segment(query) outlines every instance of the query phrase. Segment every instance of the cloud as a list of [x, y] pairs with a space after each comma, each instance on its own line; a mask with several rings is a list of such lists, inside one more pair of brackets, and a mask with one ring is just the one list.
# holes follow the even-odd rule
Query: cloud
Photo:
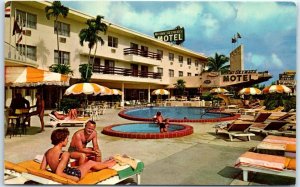
[[282, 61], [276, 54], [272, 53], [271, 58], [271, 63], [272, 63], [279, 68], [283, 68], [283, 62]]
[[250, 52], [245, 55], [244, 63], [245, 65], [245, 69], [256, 69], [260, 71], [263, 71], [273, 69], [281, 69], [284, 67], [283, 64], [282, 60], [279, 58], [277, 54], [273, 53], [270, 55], [268, 55], [254, 54]]

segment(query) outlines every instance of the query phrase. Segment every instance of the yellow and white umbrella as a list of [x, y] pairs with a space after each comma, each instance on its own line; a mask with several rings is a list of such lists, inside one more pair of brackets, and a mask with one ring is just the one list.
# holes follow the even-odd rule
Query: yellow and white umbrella
[[74, 94], [74, 95], [83, 94], [89, 95], [91, 94], [96, 95], [100, 94], [102, 95], [106, 95], [110, 93], [111, 91], [110, 89], [104, 86], [99, 85], [95, 83], [78, 83], [71, 86], [65, 91], [65, 95], [69, 95]]
[[228, 93], [229, 91], [223, 88], [214, 88], [210, 90], [210, 93]]
[[152, 95], [169, 95], [170, 93], [170, 92], [164, 89], [157, 89], [153, 91], [152, 90]]
[[245, 88], [241, 89], [238, 93], [240, 95], [257, 95], [261, 94], [261, 90], [258, 89], [253, 87], [248, 87], [250, 88]]
[[263, 89], [262, 91], [264, 94], [271, 93], [291, 93], [292, 91], [291, 89], [284, 85], [273, 85], [269, 86]]
[[111, 89], [111, 92], [107, 95], [122, 95], [123, 93], [123, 92], [117, 89]]

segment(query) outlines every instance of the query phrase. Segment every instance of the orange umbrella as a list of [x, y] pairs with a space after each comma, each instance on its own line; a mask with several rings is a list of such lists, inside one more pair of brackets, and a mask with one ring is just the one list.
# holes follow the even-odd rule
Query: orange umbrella
[[291, 93], [292, 91], [291, 89], [284, 85], [272, 85], [270, 86], [269, 86], [263, 89], [262, 92], [263, 93], [265, 94], [270, 93]]
[[102, 95], [106, 95], [112, 92], [111, 91], [109, 88], [93, 83], [78, 83], [71, 86], [65, 91], [65, 95], [69, 95], [74, 94], [74, 95], [83, 94], [89, 95], [90, 94], [96, 95], [100, 94]]
[[244, 88], [239, 91], [239, 95], [257, 95], [261, 94], [261, 90], [258, 89], [253, 87], [249, 87], [251, 88]]

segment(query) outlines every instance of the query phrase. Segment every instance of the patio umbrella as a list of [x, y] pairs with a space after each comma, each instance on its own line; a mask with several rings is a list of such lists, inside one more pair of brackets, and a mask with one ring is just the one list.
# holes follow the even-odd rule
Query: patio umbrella
[[122, 95], [123, 93], [123, 92], [117, 89], [111, 89], [111, 92], [107, 95]]
[[170, 93], [170, 92], [164, 89], [157, 89], [153, 91], [152, 90], [152, 95], [169, 95]]
[[257, 95], [261, 94], [261, 90], [258, 89], [253, 87], [249, 87], [251, 88], [245, 88], [241, 89], [238, 93], [240, 95]]
[[81, 94], [90, 95], [90, 94], [97, 95], [99, 94], [104, 95], [109, 94], [111, 91], [112, 90], [104, 86], [99, 85], [95, 83], [78, 83], [71, 86], [65, 91], [65, 95], [72, 95], [70, 94], [77, 95]]
[[291, 93], [292, 91], [291, 89], [284, 85], [273, 85], [269, 86], [263, 89], [262, 92], [263, 94], [274, 93]]
[[210, 90], [210, 93], [225, 93], [229, 92], [229, 91], [223, 88], [214, 88]]

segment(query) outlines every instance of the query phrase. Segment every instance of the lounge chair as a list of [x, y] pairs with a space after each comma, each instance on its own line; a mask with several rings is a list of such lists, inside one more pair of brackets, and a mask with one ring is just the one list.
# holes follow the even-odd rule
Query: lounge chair
[[272, 113], [263, 113], [259, 112], [254, 118], [239, 118], [239, 120], [250, 122], [258, 123], [262, 123], [266, 121], [271, 114]]
[[216, 128], [215, 130], [216, 134], [220, 133], [224, 133], [229, 135], [230, 141], [233, 141], [233, 137], [239, 137], [243, 136], [244, 137], [246, 136], [248, 139], [249, 142], [251, 140], [251, 136], [255, 136], [255, 134], [248, 132], [248, 130], [251, 125], [251, 123], [231, 123], [233, 124], [228, 124], [228, 125], [224, 127], [218, 126], [214, 127]]
[[279, 134], [283, 135], [289, 131], [283, 131], [285, 130], [280, 131], [280, 129], [288, 123], [287, 121], [272, 121], [269, 123], [256, 123], [254, 124], [250, 127], [249, 131], [254, 132], [258, 132], [262, 133], [266, 135], [273, 134]]
[[[88, 173], [84, 178], [77, 182], [68, 179], [57, 175], [49, 171], [39, 169], [41, 164], [31, 160], [16, 164], [6, 161], [5, 162], [5, 174], [8, 175], [14, 174], [15, 180], [17, 177], [19, 181], [32, 181], [36, 182], [40, 184], [69, 184], [90, 185], [94, 184], [107, 185], [111, 185], [116, 184], [124, 180], [129, 178], [136, 177], [136, 183], [140, 185], [141, 179], [140, 175], [143, 170], [144, 166], [143, 162], [137, 160], [137, 166], [135, 170], [128, 165], [122, 165], [118, 164], [114, 166], [110, 169], [105, 169], [95, 172]], [[6, 184], [6, 181], [3, 182]]]
[[238, 168], [242, 169], [243, 173], [243, 179], [244, 181], [248, 181], [248, 171], [263, 173], [271, 174], [279, 176], [284, 176], [296, 178], [296, 159], [292, 159], [281, 156], [270, 155], [251, 152], [247, 152], [243, 154], [236, 160], [235, 167]]
[[176, 97], [174, 96], [169, 97], [171, 98], [166, 99], [166, 101], [176, 101]]
[[50, 114], [49, 113], [50, 121], [50, 126], [55, 127], [65, 124], [71, 124], [73, 126], [77, 125], [75, 124], [79, 124], [83, 126], [84, 126], [89, 119], [90, 121], [90, 117], [77, 117], [76, 119], [72, 120], [61, 120], [57, 119], [54, 115]]
[[267, 137], [263, 139], [263, 141], [256, 146], [256, 148], [257, 152], [262, 153], [271, 154], [282, 155], [286, 157], [292, 158], [296, 158], [296, 138], [285, 137], [279, 136], [268, 135]]
[[242, 114], [255, 115], [256, 113], [264, 111], [264, 109], [267, 107], [263, 106], [257, 106], [259, 107], [249, 108], [241, 108], [239, 112]]
[[[284, 113], [284, 115], [279, 116], [273, 115], [273, 112], [272, 114], [269, 118], [271, 119], [269, 120], [276, 120], [280, 121], [285, 120], [295, 115], [295, 113]], [[281, 111], [280, 113], [282, 113]]]

